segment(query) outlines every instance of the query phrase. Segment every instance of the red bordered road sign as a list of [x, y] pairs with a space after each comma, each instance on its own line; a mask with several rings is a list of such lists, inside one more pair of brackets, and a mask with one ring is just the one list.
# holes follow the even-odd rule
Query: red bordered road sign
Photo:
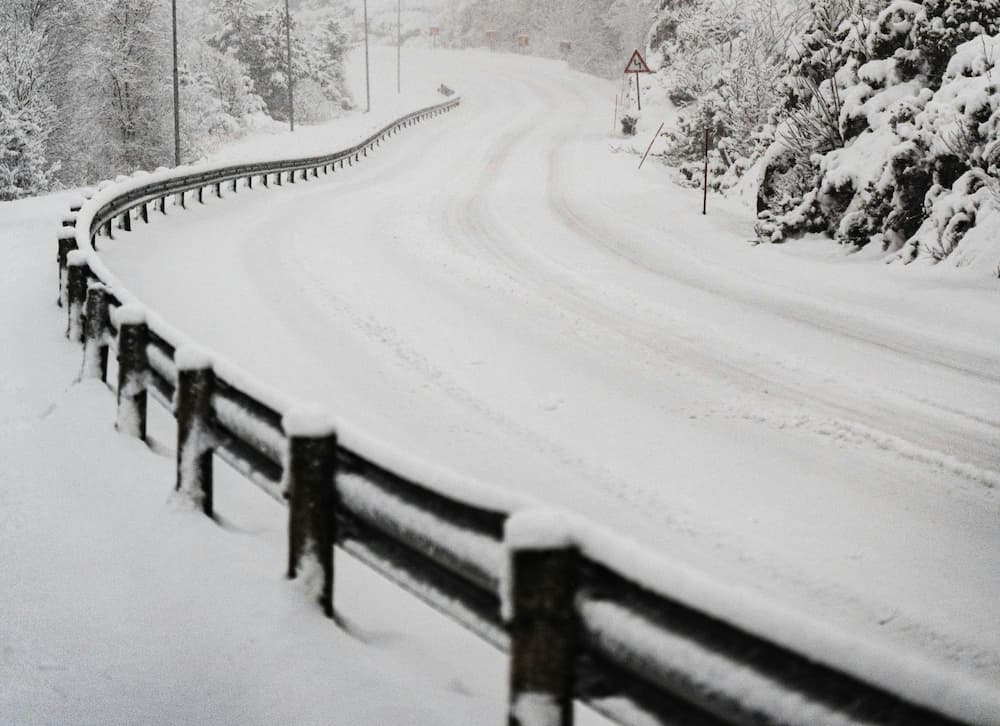
[[652, 73], [652, 71], [641, 55], [637, 48], [633, 53], [625, 69], [624, 73]]
[[631, 73], [635, 74], [636, 84], [636, 95], [638, 110], [641, 111], [641, 96], [639, 80], [639, 74], [652, 72], [648, 65], [641, 55], [637, 48], [633, 53], [624, 71], [626, 74]]

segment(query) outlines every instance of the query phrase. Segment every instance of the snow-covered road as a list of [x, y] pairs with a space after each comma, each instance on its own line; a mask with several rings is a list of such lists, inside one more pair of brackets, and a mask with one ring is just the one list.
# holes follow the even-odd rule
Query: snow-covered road
[[709, 218], [700, 216], [700, 193], [673, 186], [660, 166], [608, 151], [614, 84], [569, 71], [559, 63], [487, 53], [410, 52], [407, 81], [455, 86], [464, 96], [460, 110], [404, 132], [354, 168], [310, 184], [249, 192], [144, 226], [105, 247], [107, 264], [144, 300], [174, 324], [274, 386], [302, 399], [323, 403], [356, 427], [415, 458], [576, 510], [667, 555], [775, 599], [994, 681], [1000, 676], [1000, 363], [1000, 296], [995, 283], [879, 265], [819, 241], [776, 247], [751, 247], [752, 215], [713, 199]]

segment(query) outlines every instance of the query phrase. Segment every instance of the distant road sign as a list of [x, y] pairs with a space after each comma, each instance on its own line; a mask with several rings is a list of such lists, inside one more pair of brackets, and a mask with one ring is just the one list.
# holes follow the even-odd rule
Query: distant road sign
[[641, 55], [637, 48], [633, 53], [624, 72], [627, 73], [652, 73], [652, 71]]
[[529, 46], [529, 36], [525, 35], [519, 35], [517, 39], [518, 43], [518, 46], [524, 48]]
[[560, 52], [565, 53], [569, 53], [572, 49], [572, 42], [564, 40], [559, 43]]
[[440, 28], [435, 26], [433, 26], [429, 28], [429, 35], [434, 36], [438, 36], [440, 33]]
[[652, 73], [652, 71], [637, 49], [633, 53], [624, 71], [626, 74], [631, 73], [635, 74], [636, 82], [636, 90], [638, 111], [641, 111], [641, 97], [639, 79], [639, 74], [644, 73]]

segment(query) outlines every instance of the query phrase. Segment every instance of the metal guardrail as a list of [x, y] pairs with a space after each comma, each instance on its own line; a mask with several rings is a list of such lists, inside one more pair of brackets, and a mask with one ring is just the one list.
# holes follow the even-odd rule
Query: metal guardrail
[[[289, 180], [329, 173], [334, 164], [355, 163], [386, 138], [405, 127], [458, 106], [457, 99], [404, 116], [352, 148], [311, 158], [220, 168], [163, 179], [129, 189], [98, 208], [67, 219], [59, 241], [60, 301], [68, 310], [67, 336], [84, 344], [84, 377], [107, 380], [111, 351], [117, 363], [118, 430], [145, 439], [148, 395], [172, 412], [177, 422], [177, 488], [198, 502], [206, 515], [213, 516], [213, 456], [218, 456], [289, 509], [289, 578], [297, 576], [307, 560], [317, 561], [324, 574], [320, 603], [328, 615], [334, 616], [333, 546], [337, 545], [510, 655], [510, 726], [568, 726], [576, 698], [622, 724], [954, 724], [964, 718], [872, 679], [829, 665], [656, 589], [587, 551], [574, 533], [538, 532], [518, 524], [538, 513], [501, 505], [481, 506], [410, 478], [342, 444], [333, 425], [268, 401], [157, 321], [122, 301], [127, 295], [94, 260], [100, 235], [111, 235], [115, 223], [130, 230], [134, 216], [147, 221], [150, 203], [165, 211], [171, 196], [182, 206], [187, 193], [221, 192], [221, 185]], [[73, 251], [82, 224], [91, 250]]]

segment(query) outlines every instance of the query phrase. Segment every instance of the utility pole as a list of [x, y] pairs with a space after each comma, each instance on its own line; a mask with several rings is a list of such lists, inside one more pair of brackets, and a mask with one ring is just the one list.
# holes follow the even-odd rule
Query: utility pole
[[174, 139], [175, 155], [175, 166], [180, 166], [181, 160], [179, 90], [178, 51], [177, 26], [177, 11], [176, 0], [172, 0], [172, 42], [173, 64], [172, 74], [173, 86]]
[[370, 94], [370, 82], [369, 59], [368, 25], [367, 0], [363, 0], [364, 37], [365, 58], [366, 104], [366, 113], [371, 111]]
[[397, 94], [401, 93], [401, 0], [397, 0]]
[[703, 209], [702, 214], [707, 216], [708, 175], [709, 167], [709, 147], [710, 133], [709, 128], [706, 124], [704, 131], [704, 165], [703, 188]]
[[289, 5], [289, 0], [285, 0], [286, 20], [286, 44], [287, 66], [288, 90], [289, 115], [290, 131], [294, 132], [295, 128], [294, 113], [293, 75], [292, 60], [291, 35], [291, 21]]

